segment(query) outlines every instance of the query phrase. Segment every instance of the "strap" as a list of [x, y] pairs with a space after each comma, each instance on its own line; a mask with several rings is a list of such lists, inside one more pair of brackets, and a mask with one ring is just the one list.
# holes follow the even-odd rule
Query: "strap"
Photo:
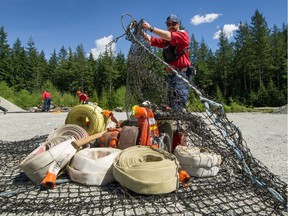
[[188, 45], [188, 46], [184, 48], [181, 52], [175, 54], [178, 55], [178, 58], [186, 52], [190, 47], [190, 45]]

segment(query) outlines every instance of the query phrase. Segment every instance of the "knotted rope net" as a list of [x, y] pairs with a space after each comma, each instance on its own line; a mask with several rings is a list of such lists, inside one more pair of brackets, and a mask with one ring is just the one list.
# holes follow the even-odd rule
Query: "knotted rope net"
[[[143, 41], [141, 25], [135, 25], [134, 20], [125, 30], [126, 37], [131, 43], [128, 59], [126, 105], [129, 110], [133, 105], [142, 103], [148, 100], [153, 104], [156, 119], [163, 120], [173, 120], [176, 128], [186, 134], [187, 144], [210, 149], [221, 156], [223, 161], [219, 173], [213, 177], [201, 178], [191, 177], [187, 187], [180, 187], [177, 191], [162, 195], [140, 195], [132, 192], [122, 187], [116, 182], [103, 186], [84, 186], [71, 181], [65, 173], [58, 177], [56, 189], [47, 189], [33, 183], [19, 168], [18, 163], [48, 138], [46, 136], [34, 137], [33, 139], [14, 142], [0, 141], [0, 159], [1, 163], [0, 174], [0, 206], [2, 215], [285, 215], [287, 210], [287, 184], [272, 173], [259, 161], [253, 157], [242, 136], [241, 132], [225, 115], [222, 105], [209, 99], [191, 82], [189, 82], [190, 88], [194, 93], [194, 100], [200, 100], [197, 106], [192, 106], [193, 110], [173, 112], [163, 109], [162, 103], [167, 105], [169, 93], [165, 68], [166, 66], [160, 58], [156, 56], [151, 48]], [[164, 64], [163, 72], [156, 69]]]

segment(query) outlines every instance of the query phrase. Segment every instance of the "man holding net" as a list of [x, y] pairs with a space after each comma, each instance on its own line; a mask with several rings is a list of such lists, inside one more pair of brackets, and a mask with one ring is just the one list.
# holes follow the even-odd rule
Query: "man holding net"
[[[179, 75], [188, 80], [191, 74], [191, 70], [190, 66], [191, 64], [188, 51], [188, 48], [190, 44], [190, 38], [188, 33], [184, 30], [180, 30], [181, 23], [179, 18], [175, 15], [169, 15], [166, 21], [167, 30], [163, 30], [152, 26], [147, 22], [143, 21], [142, 27], [146, 30], [148, 30], [158, 36], [158, 37], [151, 36], [144, 32], [144, 37], [147, 42], [152, 46], [158, 47], [163, 49], [163, 55], [164, 61], [177, 71]], [[171, 70], [168, 66], [167, 69], [169, 76], [169, 88], [170, 86], [169, 102], [172, 109], [176, 111], [182, 111], [186, 110], [185, 106], [189, 95], [189, 86]]]

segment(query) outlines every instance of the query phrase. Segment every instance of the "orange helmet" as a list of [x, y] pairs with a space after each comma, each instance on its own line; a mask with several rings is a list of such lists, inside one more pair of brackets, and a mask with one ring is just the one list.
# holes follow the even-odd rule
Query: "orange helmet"
[[81, 94], [81, 91], [77, 91], [77, 94]]

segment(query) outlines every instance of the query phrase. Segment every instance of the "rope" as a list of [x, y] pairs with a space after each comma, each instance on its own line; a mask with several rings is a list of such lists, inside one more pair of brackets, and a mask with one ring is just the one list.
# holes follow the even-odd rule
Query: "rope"
[[[133, 25], [128, 26], [126, 31], [128, 40], [132, 42], [128, 57], [128, 66], [127, 79], [130, 83], [127, 83], [127, 91], [126, 104], [136, 99], [144, 101], [151, 99], [151, 93], [149, 90], [154, 92], [161, 91], [162, 93], [164, 84], [161, 85], [161, 78], [155, 79], [156, 83], [152, 83], [151, 80], [155, 75], [155, 70], [151, 66], [157, 62], [159, 62], [170, 69], [174, 74], [188, 85], [198, 96], [200, 101], [204, 106], [204, 113], [205, 119], [211, 123], [209, 126], [206, 122], [201, 126], [205, 128], [193, 128], [188, 126], [193, 130], [187, 134], [199, 136], [200, 134], [201, 139], [206, 139], [207, 143], [200, 143], [203, 145], [216, 148], [219, 153], [224, 154], [223, 150], [232, 153], [226, 161], [228, 163], [236, 169], [239, 169], [250, 178], [251, 182], [256, 186], [267, 190], [273, 197], [276, 201], [287, 207], [287, 199], [282, 197], [280, 193], [285, 194], [283, 189], [274, 184], [278, 188], [271, 190], [267, 185], [273, 182], [277, 182], [269, 175], [265, 176], [259, 173], [257, 169], [261, 169], [261, 164], [258, 160], [255, 165], [255, 160], [252, 156], [241, 150], [243, 140], [241, 132], [232, 123], [228, 121], [222, 104], [213, 101], [203, 96], [203, 93], [191, 82], [179, 75], [175, 69], [171, 67], [158, 56], [151, 51], [150, 45], [145, 42], [142, 37], [143, 33], [143, 29], [141, 23], [135, 24], [135, 20], [132, 20]], [[188, 120], [187, 118], [191, 113], [179, 113], [182, 122]], [[151, 89], [146, 90], [145, 81], [149, 79]], [[254, 168], [254, 173], [249, 169]], [[139, 62], [144, 63], [139, 66]], [[191, 140], [196, 138], [191, 136]], [[160, 92], [159, 97], [163, 96]], [[147, 94], [142, 93], [144, 90]], [[233, 160], [235, 156], [237, 160]], [[216, 143], [220, 146], [215, 146]]]

